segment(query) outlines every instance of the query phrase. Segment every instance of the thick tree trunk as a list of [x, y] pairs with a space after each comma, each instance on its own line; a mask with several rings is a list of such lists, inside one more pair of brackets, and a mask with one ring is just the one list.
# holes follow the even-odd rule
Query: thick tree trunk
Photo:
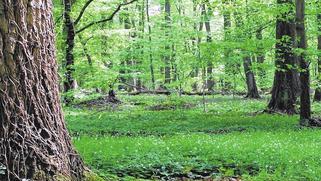
[[[309, 62], [306, 61], [306, 54], [307, 53], [303, 52], [298, 57], [300, 64], [301, 71], [300, 74], [301, 86], [300, 107], [300, 115], [301, 121], [305, 120], [309, 120], [311, 117], [311, 111], [310, 90], [310, 77]], [[305, 51], [307, 47], [307, 42], [305, 28], [305, 0], [296, 0], [296, 30], [297, 36], [298, 48], [303, 50]]]
[[[292, 7], [289, 11], [282, 14], [277, 18], [276, 27], [276, 38], [277, 42], [276, 47], [276, 69], [273, 87], [272, 92], [272, 97], [268, 105], [269, 110], [273, 112], [275, 111], [279, 112], [283, 112], [289, 114], [293, 114], [296, 112], [295, 107], [295, 103], [297, 98], [298, 86], [298, 77], [296, 69], [297, 65], [296, 55], [295, 57], [293, 50], [296, 44], [295, 40], [296, 34], [296, 28], [294, 19], [290, 17], [295, 17]], [[285, 5], [293, 7], [293, 0], [279, 0], [276, 2], [280, 5]]]
[[52, 1], [39, 0], [35, 3], [31, 3], [27, 1], [18, 1], [4, 0], [0, 2], [0, 54], [0, 165], [6, 166], [5, 175], [0, 175], [0, 181], [13, 181], [25, 179], [44, 181], [42, 180], [56, 180], [60, 177], [64, 177], [68, 180], [81, 180], [84, 169], [83, 163], [79, 156], [74, 150], [64, 122], [59, 100], [58, 85], [57, 66], [55, 58], [55, 47], [52, 14]]
[[[321, 74], [321, 55], [319, 55], [318, 58], [318, 69], [317, 67], [318, 72], [318, 76], [317, 81], [318, 79], [318, 84], [317, 88], [315, 92], [314, 99], [314, 101], [320, 102], [321, 100], [321, 76], [320, 78]], [[317, 23], [319, 28], [318, 29], [319, 34], [318, 35], [318, 43], [317, 47], [320, 52], [321, 50], [321, 13], [318, 13], [317, 16]], [[316, 2], [319, 3], [318, 6], [318, 10], [321, 11], [320, 9], [321, 7], [320, 2]]]
[[[75, 44], [75, 28], [74, 23], [72, 19], [71, 14], [72, 1], [70, 0], [64, 0], [64, 27], [66, 43], [65, 57], [64, 66], [65, 71], [64, 86], [64, 92], [66, 93], [74, 89], [75, 87], [75, 81], [73, 77], [73, 74], [75, 70], [74, 67], [74, 58], [73, 51]], [[72, 102], [73, 101], [73, 97], [74, 96], [70, 95], [65, 97], [65, 103], [68, 104]]]

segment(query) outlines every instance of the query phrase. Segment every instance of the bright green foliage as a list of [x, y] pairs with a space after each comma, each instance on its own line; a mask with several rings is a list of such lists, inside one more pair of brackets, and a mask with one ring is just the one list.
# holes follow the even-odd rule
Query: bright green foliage
[[[271, 0], [254, 0], [220, 1], [175, 1], [171, 1], [171, 18], [170, 27], [166, 26], [164, 10], [164, 0], [149, 0], [150, 21], [148, 25], [146, 18], [146, 0], [139, 0], [138, 2], [123, 8], [111, 21], [95, 25], [76, 36], [74, 76], [81, 88], [99, 88], [103, 90], [107, 90], [119, 84], [124, 85], [119, 81], [120, 77], [126, 78], [127, 83], [135, 84], [139, 79], [146, 88], [152, 89], [151, 74], [150, 70], [151, 62], [150, 54], [151, 54], [156, 78], [156, 88], [164, 83], [164, 56], [169, 56], [171, 60], [172, 77], [177, 79], [166, 86], [172, 89], [183, 89], [190, 92], [193, 84], [197, 83], [198, 89], [202, 90], [202, 82], [210, 77], [216, 82], [215, 90], [225, 90], [226, 83], [234, 85], [228, 88], [234, 92], [243, 92], [246, 88], [242, 59], [246, 56], [252, 57], [252, 69], [256, 76], [259, 89], [264, 91], [272, 88], [275, 56], [275, 27], [276, 17], [281, 13], [287, 11], [291, 7], [281, 6], [276, 6], [276, 2]], [[307, 6], [307, 32], [309, 43], [307, 52], [311, 63], [311, 71], [315, 70], [318, 51], [316, 50], [317, 32], [316, 16], [318, 9], [314, 1], [308, 1]], [[91, 22], [108, 17], [120, 2], [114, 1], [94, 1], [88, 7], [76, 28], [78, 29]], [[55, 9], [58, 54], [59, 60], [63, 63], [65, 43], [62, 36], [63, 24], [61, 1], [54, 1]], [[76, 0], [73, 6], [73, 19], [77, 17], [86, 0]], [[201, 24], [204, 24], [205, 20], [210, 20], [212, 42], [206, 42], [207, 34], [204, 27], [200, 29]], [[224, 29], [224, 14], [230, 14], [230, 27]], [[205, 3], [209, 14], [203, 17], [200, 6]], [[213, 64], [213, 73], [207, 73], [203, 71], [209, 63]], [[260, 55], [264, 56], [264, 62], [260, 63], [257, 59]], [[87, 54], [92, 59], [93, 64], [89, 66]], [[316, 74], [312, 74], [312, 82], [316, 83]], [[125, 21], [129, 21], [129, 29], [125, 29]], [[262, 39], [258, 39], [258, 33], [261, 29]], [[152, 28], [150, 35], [148, 29], [149, 24]], [[165, 46], [171, 46], [170, 50], [166, 50]], [[198, 75], [191, 76], [198, 70]], [[63, 78], [63, 69], [61, 69], [61, 77]], [[171, 32], [167, 36], [165, 32]], [[235, 67], [230, 70], [229, 66]]]
[[[76, 135], [81, 134], [97, 135], [102, 134], [138, 135], [142, 134], [149, 135], [161, 135], [181, 133], [200, 132], [227, 132], [244, 129], [255, 130], [259, 130], [292, 129], [296, 124], [295, 118], [284, 116], [285, 117], [266, 115], [258, 115], [254, 118], [250, 113], [265, 109], [265, 101], [255, 101], [243, 100], [240, 98], [227, 98], [219, 96], [214, 98], [209, 98], [208, 103], [208, 113], [203, 113], [202, 97], [169, 97], [161, 96], [157, 97], [149, 96], [145, 97], [120, 97], [128, 104], [122, 105], [115, 110], [108, 111], [82, 110], [71, 110], [67, 111], [66, 116], [71, 133]], [[165, 109], [166, 110], [156, 111], [150, 110], [156, 107]], [[141, 104], [139, 107], [133, 104]], [[256, 121], [258, 119], [263, 121]]]
[[[298, 116], [270, 115], [261, 112], [266, 108], [269, 97], [263, 94], [270, 94], [275, 70], [275, 30], [276, 20], [279, 15], [290, 10], [293, 6], [277, 6], [276, 0], [220, 0], [216, 1], [190, 0], [170, 0], [171, 8], [170, 21], [166, 21], [164, 12], [165, 0], [149, 0], [149, 8], [150, 22], [147, 21], [146, 0], [140, 0], [121, 9], [111, 21], [95, 25], [76, 35], [74, 54], [75, 59], [73, 76], [77, 81], [79, 89], [64, 95], [75, 97], [74, 106], [65, 108], [65, 114], [69, 130], [74, 139], [75, 145], [89, 167], [106, 180], [152, 180], [159, 177], [166, 179], [190, 174], [195, 175], [211, 171], [211, 178], [222, 178], [236, 176], [246, 180], [321, 180], [321, 151], [320, 129], [303, 129], [297, 124]], [[308, 43], [307, 58], [310, 62], [312, 88], [318, 86], [317, 57], [320, 53], [317, 49], [317, 40], [318, 30], [316, 13], [320, 13], [316, 0], [308, 0], [306, 4], [306, 16]], [[250, 57], [251, 63], [250, 69], [253, 73], [263, 99], [257, 100], [249, 100], [236, 96], [227, 96], [215, 95], [203, 97], [199, 96], [176, 96], [176, 92], [206, 92], [205, 81], [211, 79], [215, 82], [214, 91], [236, 95], [247, 91], [243, 63], [245, 57]], [[173, 96], [130, 96], [120, 95], [119, 98], [123, 103], [119, 105], [91, 105], [87, 107], [81, 102], [105, 96], [106, 91], [113, 89], [118, 93], [138, 91], [138, 81], [145, 91], [165, 86]], [[121, 1], [110, 1], [98, 0], [90, 4], [76, 27], [76, 31], [89, 23], [109, 17]], [[63, 35], [63, 7], [60, 0], [54, 0], [58, 55], [61, 81], [64, 77], [65, 43]], [[72, 18], [76, 19], [87, 0], [73, 0]], [[171, 83], [165, 83], [165, 67], [171, 70]], [[313, 103], [314, 115], [321, 115], [321, 104]], [[207, 32], [204, 25], [210, 21], [211, 32]], [[301, 54], [304, 50], [296, 49], [296, 54]], [[151, 66], [155, 75], [151, 76]], [[155, 88], [152, 80], [155, 76]], [[205, 13], [201, 11], [204, 4]], [[207, 69], [212, 67], [212, 73]], [[167, 57], [170, 61], [166, 65]]]
[[[182, 88], [186, 91], [191, 91], [191, 86], [197, 82], [199, 91], [202, 87], [202, 82], [210, 77], [214, 78], [216, 90], [224, 89], [224, 82], [233, 84], [230, 91], [243, 93], [246, 88], [242, 59], [246, 56], [252, 57], [252, 68], [256, 75], [259, 88], [265, 90], [271, 88], [273, 81], [274, 65], [275, 26], [276, 18], [280, 13], [288, 11], [289, 7], [276, 6], [276, 2], [271, 0], [251, 0], [223, 1], [182, 1], [171, 1], [171, 19], [170, 26], [166, 26], [164, 10], [164, 0], [149, 0], [150, 21], [148, 25], [146, 18], [146, 0], [139, 0], [138, 2], [123, 8], [111, 21], [95, 25], [76, 36], [75, 61], [75, 71], [74, 76], [81, 88], [99, 88], [107, 90], [121, 83], [118, 78], [123, 77], [131, 84], [136, 84], [132, 81], [141, 80], [146, 88], [152, 89], [151, 74], [150, 70], [151, 62], [150, 53], [152, 58], [157, 87], [163, 84], [164, 80], [163, 69], [165, 65], [164, 56], [169, 56], [171, 60], [172, 77], [177, 79], [167, 86], [172, 89]], [[113, 11], [119, 2], [115, 1], [108, 2], [102, 1], [94, 1], [88, 7], [78, 25], [78, 29], [91, 22], [108, 17]], [[317, 56], [316, 44], [317, 36], [316, 15], [317, 11], [315, 1], [307, 2], [307, 33], [309, 40], [309, 47], [308, 51], [309, 59], [312, 63], [311, 71], [316, 65]], [[64, 42], [62, 35], [62, 7], [60, 1], [55, 1], [55, 9], [58, 55], [60, 61], [64, 61]], [[86, 0], [76, 0], [73, 6], [73, 18], [77, 17]], [[212, 42], [206, 42], [207, 34], [204, 26], [201, 30], [200, 27], [206, 20], [210, 20]], [[224, 14], [229, 14], [231, 26], [224, 30]], [[209, 63], [213, 64], [213, 73], [207, 73], [202, 71]], [[202, 15], [201, 7], [205, 2], [208, 13], [206, 17]], [[260, 63], [257, 59], [260, 55], [264, 56], [264, 62]], [[87, 54], [91, 57], [93, 64], [89, 66]], [[261, 30], [262, 39], [258, 39], [258, 31]], [[126, 20], [128, 25], [129, 30], [124, 28]], [[148, 29], [149, 24], [152, 28], [150, 35]], [[165, 46], [171, 46], [170, 50], [166, 50]], [[190, 76], [197, 71], [198, 76]], [[235, 67], [229, 70], [228, 65]], [[63, 70], [61, 70], [61, 77], [63, 77]], [[317, 77], [313, 76], [313, 81]], [[148, 40], [150, 36], [152, 41]]]
[[[224, 97], [217, 95], [206, 97], [208, 112], [202, 112], [202, 97], [148, 96], [120, 96], [124, 103], [116, 108], [103, 108], [91, 110], [70, 108], [66, 109], [68, 127], [74, 137], [74, 144], [89, 166], [100, 175], [111, 180], [118, 180], [120, 176], [133, 180], [140, 178], [149, 180], [153, 172], [157, 175], [171, 175], [216, 169], [217, 173], [211, 176], [215, 178], [239, 175], [244, 180], [300, 180], [317, 180], [321, 179], [319, 166], [321, 162], [320, 152], [321, 148], [320, 130], [300, 128], [297, 123], [298, 116], [269, 115], [258, 113], [265, 107], [266, 99], [253, 101], [242, 99], [238, 97]], [[173, 110], [150, 110], [158, 105], [164, 105]], [[315, 114], [321, 114], [321, 104], [314, 104]], [[187, 104], [192, 105], [194, 108], [183, 107]]]

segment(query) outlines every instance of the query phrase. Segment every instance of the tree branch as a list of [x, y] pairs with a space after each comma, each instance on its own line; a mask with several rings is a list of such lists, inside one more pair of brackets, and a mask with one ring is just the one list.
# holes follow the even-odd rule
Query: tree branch
[[63, 17], [63, 14], [62, 14], [55, 20], [54, 25], [57, 25]]
[[97, 21], [92, 22], [80, 29], [76, 31], [76, 35], [78, 33], [80, 33], [85, 30], [94, 25], [102, 23], [109, 21], [111, 21], [116, 14], [120, 11], [122, 7], [133, 3], [139, 0], [131, 0], [131, 1], [124, 3], [118, 5], [118, 6], [115, 10], [108, 18]]
[[81, 19], [83, 15], [86, 10], [86, 8], [95, 0], [88, 0], [83, 7], [80, 12], [77, 18], [74, 23], [76, 26], [78, 24]]

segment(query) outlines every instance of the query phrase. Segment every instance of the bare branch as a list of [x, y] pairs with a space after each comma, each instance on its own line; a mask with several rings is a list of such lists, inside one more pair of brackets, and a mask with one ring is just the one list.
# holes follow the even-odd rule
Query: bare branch
[[88, 0], [84, 5], [79, 14], [74, 23], [76, 26], [78, 24], [82, 17], [87, 8], [94, 0]]
[[92, 22], [80, 29], [76, 31], [76, 35], [78, 33], [80, 33], [90, 27], [94, 25], [106, 22], [111, 21], [116, 14], [120, 11], [122, 7], [133, 3], [139, 0], [131, 0], [131, 1], [124, 3], [118, 5], [118, 6], [115, 10], [108, 18], [97, 21]]

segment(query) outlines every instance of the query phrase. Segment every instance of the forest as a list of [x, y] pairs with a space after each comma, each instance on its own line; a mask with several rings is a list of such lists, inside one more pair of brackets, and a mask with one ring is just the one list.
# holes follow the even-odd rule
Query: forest
[[0, 0], [0, 181], [218, 181], [321, 181], [321, 1], [316, 0], [11, 0]]

